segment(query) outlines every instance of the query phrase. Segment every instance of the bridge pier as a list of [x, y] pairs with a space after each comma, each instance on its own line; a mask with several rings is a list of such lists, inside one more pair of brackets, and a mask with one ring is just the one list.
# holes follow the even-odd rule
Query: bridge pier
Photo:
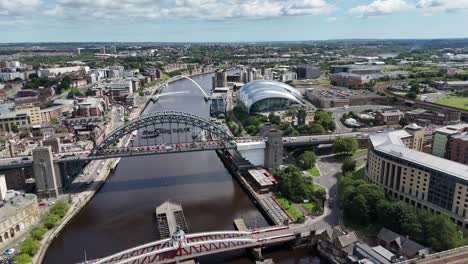
[[33, 168], [34, 178], [36, 182], [36, 188], [38, 196], [42, 198], [55, 198], [59, 196], [63, 191], [62, 186], [62, 181], [59, 175], [58, 168], [54, 165], [52, 154], [52, 150], [50, 146], [44, 147], [38, 147], [33, 150]]
[[248, 252], [252, 257], [255, 261], [263, 261], [264, 259], [262, 255], [262, 252], [261, 247], [256, 247], [254, 248], [250, 248], [249, 247]]

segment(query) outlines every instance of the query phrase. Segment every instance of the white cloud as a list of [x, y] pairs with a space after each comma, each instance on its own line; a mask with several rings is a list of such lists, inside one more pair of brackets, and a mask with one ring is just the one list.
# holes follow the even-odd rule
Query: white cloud
[[468, 0], [418, 0], [417, 4], [416, 2], [416, 7], [422, 9], [426, 12], [435, 12], [439, 11], [448, 12], [454, 12], [468, 9]]
[[389, 15], [395, 12], [403, 10], [409, 8], [409, 4], [404, 0], [376, 0], [367, 5], [363, 5], [352, 8], [348, 11], [352, 14], [362, 17], [376, 16], [385, 15]]
[[100, 19], [118, 19], [124, 17], [128, 17], [138, 19], [155, 19], [159, 18], [170, 19], [186, 18], [200, 20], [219, 20], [239, 18], [251, 19], [290, 16], [317, 15], [326, 13], [332, 10], [332, 6], [324, 0], [217, 0], [119, 0], [56, 0], [55, 5], [43, 13], [50, 16], [59, 16], [65, 14], [75, 17], [82, 18], [92, 17]]
[[337, 21], [337, 17], [328, 17], [325, 21], [329, 23], [332, 23]]
[[38, 0], [0, 0], [0, 17], [3, 16], [12, 16], [10, 17], [20, 16], [26, 13], [31, 11], [34, 8], [40, 5], [40, 1]]

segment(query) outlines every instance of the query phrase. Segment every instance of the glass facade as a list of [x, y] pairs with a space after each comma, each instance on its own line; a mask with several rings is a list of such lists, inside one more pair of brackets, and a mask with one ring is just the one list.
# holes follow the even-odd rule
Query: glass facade
[[300, 92], [294, 88], [286, 84], [280, 82], [267, 80], [258, 80], [246, 84], [240, 89], [239, 93], [238, 104], [247, 112], [266, 112], [284, 110], [292, 103], [303, 104], [301, 100], [300, 101], [301, 96]]

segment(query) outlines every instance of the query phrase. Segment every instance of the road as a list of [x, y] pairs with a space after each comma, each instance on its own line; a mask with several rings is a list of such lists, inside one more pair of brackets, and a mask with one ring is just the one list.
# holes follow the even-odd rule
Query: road
[[[335, 159], [334, 154], [330, 155], [320, 156], [317, 163], [317, 166], [320, 172], [320, 177], [314, 177], [305, 171], [304, 172], [305, 175], [312, 178], [315, 184], [318, 184], [322, 186], [326, 189], [327, 199], [324, 206], [324, 211], [322, 215], [315, 218], [309, 218], [306, 222], [306, 224], [314, 226], [317, 229], [324, 229], [328, 227], [338, 225], [340, 222], [340, 217], [339, 202], [336, 196], [337, 194], [337, 186], [338, 180], [341, 175], [341, 162]], [[330, 209], [328, 201], [331, 197], [334, 201]]]

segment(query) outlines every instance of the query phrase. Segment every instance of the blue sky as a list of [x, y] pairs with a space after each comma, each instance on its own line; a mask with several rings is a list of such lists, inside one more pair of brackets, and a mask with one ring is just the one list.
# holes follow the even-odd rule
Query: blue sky
[[61, 42], [112, 41], [155, 41], [159, 42], [174, 41], [221, 41], [229, 41], [312, 40], [362, 38], [455, 38], [468, 37], [468, 0], [0, 0], [0, 42]]

